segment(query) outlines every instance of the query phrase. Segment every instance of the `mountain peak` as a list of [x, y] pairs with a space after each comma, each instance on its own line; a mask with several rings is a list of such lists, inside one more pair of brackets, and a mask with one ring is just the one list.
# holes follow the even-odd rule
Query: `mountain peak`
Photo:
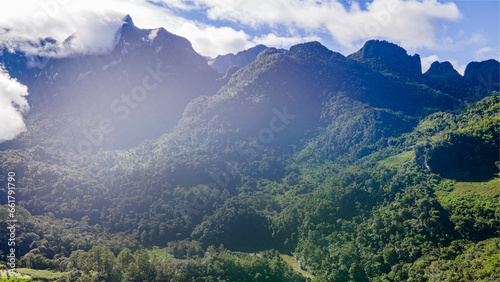
[[345, 59], [345, 57], [339, 53], [330, 50], [319, 42], [317, 41], [310, 42], [302, 43], [290, 47], [289, 54], [294, 57], [309, 60], [313, 59], [316, 60], [318, 59], [323, 60], [328, 60], [332, 58]]
[[497, 60], [491, 59], [486, 61], [478, 62], [472, 62], [468, 64], [466, 68], [464, 73], [464, 77], [468, 80], [478, 85], [480, 85], [490, 90], [499, 91], [500, 87], [500, 80], [499, 76], [500, 70], [500, 64]]
[[373, 68], [389, 73], [401, 74], [414, 76], [415, 75], [421, 75], [421, 67], [420, 56], [417, 54], [410, 56], [405, 49], [393, 43], [377, 40], [371, 40], [366, 42], [360, 50], [348, 56], [348, 57], [352, 59], [368, 65]]
[[435, 62], [431, 64], [431, 66], [427, 72], [425, 72], [426, 77], [427, 76], [442, 76], [457, 77], [461, 77], [461, 75], [455, 70], [450, 62], [446, 61], [441, 63], [437, 61], [435, 61]]
[[215, 58], [211, 65], [216, 70], [221, 73], [226, 73], [229, 68], [233, 66], [237, 66], [237, 67], [241, 68], [249, 64], [254, 61], [259, 54], [268, 48], [267, 46], [260, 44], [253, 47], [243, 51], [241, 51], [236, 54], [232, 54], [232, 53], [224, 55], [220, 55]]
[[312, 51], [315, 53], [330, 53], [333, 51], [330, 51], [327, 47], [323, 46], [320, 42], [316, 41], [311, 41], [313, 42], [308, 42], [302, 43], [295, 45], [290, 48], [290, 53], [293, 53], [305, 51], [311, 52]]
[[122, 20], [123, 23], [124, 21], [124, 25], [135, 26], [133, 21], [130, 15], [128, 13]]

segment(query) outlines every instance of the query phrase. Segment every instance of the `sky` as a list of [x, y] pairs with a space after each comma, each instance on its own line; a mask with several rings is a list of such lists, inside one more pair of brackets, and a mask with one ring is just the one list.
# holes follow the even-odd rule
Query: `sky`
[[[434, 61], [450, 61], [462, 75], [468, 62], [492, 59], [500, 60], [499, 21], [500, 7], [499, 0], [464, 0], [448, 1], [426, 0], [328, 0], [324, 1], [306, 0], [160, 0], [0, 0], [0, 44], [37, 54], [62, 57], [74, 54], [103, 53], [112, 50], [114, 36], [121, 25], [124, 16], [130, 14], [137, 26], [143, 28], [163, 27], [168, 31], [187, 38], [199, 54], [213, 58], [220, 54], [235, 53], [259, 44], [286, 49], [301, 42], [318, 41], [333, 51], [348, 55], [360, 49], [366, 41], [372, 39], [386, 40], [398, 44], [407, 50], [409, 54], [420, 54], [424, 73]], [[28, 93], [13, 79], [0, 68], [0, 142], [4, 131], [15, 134], [23, 130], [24, 124], [18, 123], [21, 112], [26, 110], [25, 97]], [[70, 44], [59, 44], [57, 48], [35, 47], [31, 44], [21, 43], [50, 37], [62, 42], [70, 36], [74, 36]], [[11, 113], [13, 129], [4, 122], [6, 113]]]
[[121, 19], [127, 14], [131, 15], [136, 25], [142, 28], [153, 28], [162, 27], [191, 41], [195, 50], [202, 55], [214, 57], [220, 54], [234, 53], [259, 44], [286, 49], [301, 42], [318, 41], [332, 50], [348, 55], [359, 49], [369, 39], [384, 39], [402, 46], [411, 54], [417, 53], [421, 56], [424, 72], [434, 60], [450, 61], [461, 74], [469, 62], [500, 57], [499, 26], [499, 0], [464, 1], [410, 0], [374, 0], [370, 1], [340, 0], [317, 1], [311, 0], [130, 0], [1, 0], [0, 5], [0, 42], [14, 42], [20, 39], [33, 40], [42, 37], [52, 37], [61, 41], [74, 34], [77, 39], [72, 41], [71, 50], [58, 51], [60, 56], [70, 52], [105, 52], [111, 50], [114, 36], [121, 23]]

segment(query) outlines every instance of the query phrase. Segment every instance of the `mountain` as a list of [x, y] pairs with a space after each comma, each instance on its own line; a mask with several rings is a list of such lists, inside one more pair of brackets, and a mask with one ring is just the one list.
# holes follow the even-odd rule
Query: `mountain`
[[498, 91], [500, 90], [500, 86], [498, 82], [500, 73], [500, 63], [497, 61], [492, 59], [487, 61], [479, 62], [472, 62], [468, 64], [465, 70], [464, 75], [465, 78], [473, 83], [478, 86], [484, 87], [490, 90]]
[[[158, 137], [175, 126], [188, 102], [197, 96], [214, 94], [219, 86], [217, 80], [220, 75], [207, 65], [206, 61], [192, 49], [190, 42], [183, 38], [170, 33], [162, 28], [145, 30], [135, 27], [131, 18], [127, 16], [122, 27], [117, 31], [112, 52], [98, 55], [84, 55], [76, 54], [69, 57], [57, 58], [36, 58], [44, 64], [29, 65], [32, 56], [18, 52], [12, 54], [5, 50], [1, 61], [5, 64], [8, 71], [13, 71], [13, 76], [28, 87], [30, 93], [28, 97], [32, 110], [27, 122], [41, 117], [37, 114], [51, 112], [50, 116], [45, 115], [47, 121], [52, 124], [38, 130], [58, 136], [60, 145], [76, 144], [69, 149], [79, 152], [87, 152], [94, 153], [101, 148], [127, 148], [137, 145], [143, 140]], [[54, 124], [61, 116], [65, 119], [64, 123]], [[22, 69], [17, 72], [14, 68]]]
[[241, 68], [249, 64], [254, 61], [258, 54], [268, 48], [264, 45], [257, 45], [253, 47], [243, 51], [241, 51], [236, 54], [231, 54], [221, 55], [217, 56], [211, 64], [212, 67], [222, 74], [225, 74], [230, 67], [235, 66]]
[[461, 76], [452, 66], [449, 62], [434, 62], [426, 73], [422, 77], [421, 82], [431, 87], [448, 94], [464, 102], [475, 102], [487, 96], [490, 91], [498, 91], [498, 74], [500, 70], [498, 61], [494, 60], [490, 60], [482, 62], [472, 62], [467, 65], [464, 76]]
[[365, 66], [329, 50], [317, 42], [295, 45], [288, 51], [281, 51], [274, 49], [268, 49], [260, 54], [254, 62], [234, 74], [229, 82], [219, 90], [217, 95], [195, 99], [188, 106], [175, 132], [191, 140], [192, 133], [201, 136], [204, 140], [215, 131], [226, 134], [221, 136], [225, 141], [206, 146], [226, 146], [233, 138], [244, 139], [246, 135], [257, 134], [261, 128], [265, 128], [275, 115], [276, 110], [282, 112], [286, 106], [286, 112], [301, 116], [294, 121], [293, 131], [287, 130], [275, 137], [271, 146], [278, 146], [281, 142], [290, 143], [300, 140], [305, 137], [303, 133], [313, 128], [327, 125], [326, 113], [331, 110], [325, 107], [343, 96], [357, 103], [362, 103], [371, 108], [383, 108], [395, 112], [401, 111], [410, 116], [422, 114], [430, 109], [441, 108], [445, 109], [456, 102], [452, 97], [429, 90], [417, 90], [412, 86], [392, 80]]
[[349, 58], [360, 62], [380, 71], [397, 75], [409, 76], [417, 79], [422, 73], [419, 54], [416, 54], [411, 56], [407, 54], [406, 50], [392, 43], [386, 41], [370, 40], [358, 51], [350, 55]]
[[[24, 52], [4, 50], [1, 59], [6, 69], [29, 87], [32, 110], [26, 115], [27, 131], [14, 140], [0, 144], [0, 183], [16, 183], [16, 253], [19, 267], [57, 270], [61, 280], [138, 281], [307, 281], [303, 274], [316, 281], [498, 280], [498, 183], [500, 94], [479, 78], [499, 84], [494, 72], [499, 63], [495, 60], [469, 64], [463, 77], [448, 63], [435, 63], [422, 75], [418, 55], [409, 56], [403, 48], [385, 41], [369, 41], [358, 52], [346, 57], [314, 41], [293, 46], [288, 50], [260, 47], [249, 52], [219, 58], [220, 67], [232, 65], [239, 56], [244, 64], [219, 73], [192, 49], [190, 42], [165, 30], [137, 28], [130, 17], [125, 17], [111, 52], [54, 58], [32, 57]], [[0, 198], [0, 217], [9, 217], [8, 192], [4, 189]], [[0, 236], [1, 260], [9, 255], [8, 236]], [[292, 261], [303, 270], [297, 272], [288, 262]], [[0, 227], [8, 231], [4, 220]]]
[[428, 71], [424, 73], [424, 75], [439, 78], [444, 76], [448, 79], [451, 79], [455, 80], [460, 79], [461, 75], [454, 69], [450, 62], [446, 61], [441, 63], [437, 61], [433, 63], [432, 63]]

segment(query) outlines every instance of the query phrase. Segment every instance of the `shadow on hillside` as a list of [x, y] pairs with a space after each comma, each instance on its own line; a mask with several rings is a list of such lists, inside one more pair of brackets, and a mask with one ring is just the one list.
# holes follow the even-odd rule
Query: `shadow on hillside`
[[459, 182], [486, 182], [498, 177], [499, 173], [498, 169], [493, 169], [489, 167], [482, 167], [477, 170], [472, 172], [466, 171], [450, 171], [442, 172], [438, 173], [441, 177], [458, 181]]

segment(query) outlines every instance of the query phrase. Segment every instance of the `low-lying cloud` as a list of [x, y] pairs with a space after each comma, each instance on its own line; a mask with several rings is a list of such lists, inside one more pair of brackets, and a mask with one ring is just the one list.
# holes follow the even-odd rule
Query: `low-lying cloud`
[[[136, 0], [93, 0], [81, 1], [59, 0], [3, 0], [0, 4], [0, 44], [8, 45], [54, 56], [64, 56], [70, 53], [96, 53], [109, 51], [112, 47], [113, 38], [121, 23], [121, 18], [129, 13], [140, 28], [155, 28], [161, 26], [174, 33], [185, 37], [191, 41], [195, 50], [204, 55], [210, 56], [239, 51], [259, 43], [279, 43], [283, 49], [290, 45], [327, 35], [344, 48], [356, 48], [367, 40], [375, 38], [381, 38], [401, 44], [404, 48], [434, 47], [440, 44], [435, 37], [436, 21], [458, 20], [462, 15], [454, 3], [442, 3], [435, 0], [375, 0], [371, 2], [351, 1], [344, 5], [338, 0], [320, 1], [298, 0], [189, 0], [160, 0], [156, 1]], [[16, 46], [21, 39], [35, 41], [49, 36], [60, 42], [54, 46], [35, 47], [27, 45]], [[198, 15], [187, 19], [181, 16], [184, 11]], [[73, 34], [72, 42], [60, 43]], [[267, 35], [250, 36], [256, 31]]]
[[26, 86], [13, 79], [0, 67], [0, 142], [13, 139], [19, 134], [23, 132], [26, 128], [25, 124], [23, 120], [22, 114], [30, 108], [25, 97], [28, 95], [28, 90]]
[[[47, 0], [43, 1], [29, 0], [12, 1], [8, 0], [0, 2], [0, 44], [31, 53], [47, 56], [65, 56], [77, 53], [99, 53], [111, 51], [114, 35], [121, 24], [122, 13], [98, 4], [97, 1], [89, 1]], [[49, 42], [45, 44], [34, 44], [45, 38], [54, 39], [58, 42]], [[72, 39], [64, 42], [68, 37]]]

